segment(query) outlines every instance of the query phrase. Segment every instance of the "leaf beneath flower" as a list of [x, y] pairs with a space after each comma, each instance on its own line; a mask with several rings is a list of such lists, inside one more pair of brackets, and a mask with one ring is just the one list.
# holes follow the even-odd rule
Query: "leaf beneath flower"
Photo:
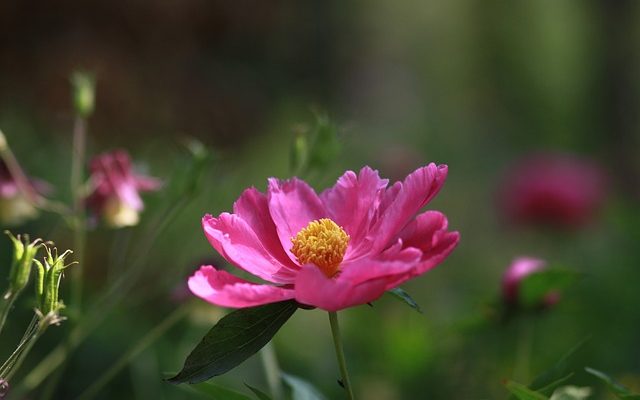
[[245, 382], [245, 386], [251, 390], [256, 396], [258, 399], [259, 400], [272, 400], [272, 398], [264, 392], [246, 383]]
[[522, 400], [548, 400], [548, 398], [541, 394], [526, 387], [526, 386], [514, 381], [506, 381], [505, 386], [517, 399]]
[[519, 302], [526, 307], [531, 307], [543, 304], [546, 296], [554, 292], [560, 292], [573, 284], [578, 278], [580, 274], [570, 270], [556, 268], [552, 269], [548, 269], [533, 273], [520, 282], [519, 295]]
[[624, 386], [615, 381], [615, 380], [603, 372], [587, 367], [586, 366], [585, 371], [595, 376], [601, 380], [606, 383], [610, 391], [616, 395], [619, 399], [632, 400], [640, 400], [640, 394], [634, 393]]
[[197, 383], [225, 373], [237, 366], [265, 346], [286, 321], [291, 317], [298, 307], [297, 303], [293, 299], [281, 302], [256, 307], [240, 309], [232, 312], [224, 317], [205, 335], [201, 341], [188, 356], [182, 369], [175, 377], [167, 380], [172, 383]]
[[387, 292], [417, 311], [417, 312], [422, 313], [422, 311], [420, 307], [415, 301], [407, 292], [400, 288], [395, 288], [387, 291]]

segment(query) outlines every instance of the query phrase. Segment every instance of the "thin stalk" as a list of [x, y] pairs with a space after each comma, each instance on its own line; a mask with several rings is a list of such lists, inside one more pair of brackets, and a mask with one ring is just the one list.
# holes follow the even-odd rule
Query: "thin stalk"
[[347, 399], [352, 400], [355, 398], [353, 394], [352, 386], [349, 377], [347, 369], [343, 346], [341, 341], [339, 325], [338, 321], [337, 312], [329, 312], [329, 317], [332, 333], [334, 343], [336, 352], [337, 359], [340, 369], [342, 379], [342, 383], [347, 394]]
[[152, 329], [133, 346], [129, 349], [108, 369], [83, 392], [79, 395], [77, 399], [91, 399], [95, 397], [105, 385], [109, 383], [114, 377], [136, 357], [153, 343], [169, 329], [184, 317], [188, 311], [188, 307], [183, 306], [178, 308]]
[[44, 333], [50, 324], [46, 320], [41, 320], [38, 324], [38, 328], [30, 338], [24, 344], [23, 350], [19, 354], [17, 358], [13, 364], [9, 367], [9, 371], [5, 378], [6, 381], [10, 381], [14, 374], [20, 367], [26, 357], [34, 345], [37, 341]]
[[[12, 371], [15, 367], [16, 363], [21, 355], [27, 348], [27, 344], [32, 338], [34, 334], [36, 334], [38, 327], [38, 320], [37, 316], [34, 316], [24, 334], [18, 345], [14, 351], [8, 358], [0, 367], [0, 377], [8, 381]], [[30, 345], [28, 348], [30, 349]]]
[[514, 378], [523, 381], [528, 381], [530, 373], [530, 364], [532, 349], [533, 349], [534, 327], [530, 320], [526, 320], [520, 321], [519, 332], [517, 342], [517, 347], [514, 373]]
[[0, 299], [0, 334], [2, 331], [5, 323], [9, 313], [14, 304], [17, 297], [17, 293], [8, 293], [8, 296], [4, 295], [2, 299]]
[[260, 354], [268, 385], [270, 389], [271, 394], [275, 400], [280, 400], [284, 399], [284, 393], [281, 376], [281, 372], [274, 347], [272, 342], [268, 342], [260, 351]]
[[78, 265], [73, 269], [71, 283], [71, 300], [80, 315], [82, 305], [83, 278], [84, 260], [84, 253], [86, 241], [86, 219], [83, 201], [84, 201], [83, 184], [84, 178], [83, 169], [85, 162], [86, 146], [87, 124], [85, 117], [77, 115], [75, 119], [73, 131], [72, 157], [71, 174], [70, 178], [73, 203], [72, 209], [74, 217], [73, 226], [73, 233], [75, 257]]

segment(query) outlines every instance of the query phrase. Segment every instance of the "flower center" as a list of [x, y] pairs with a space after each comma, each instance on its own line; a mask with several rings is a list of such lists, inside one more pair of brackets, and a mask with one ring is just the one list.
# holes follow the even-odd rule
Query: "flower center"
[[314, 263], [326, 276], [331, 277], [336, 274], [345, 254], [350, 237], [345, 231], [332, 220], [327, 218], [311, 221], [307, 226], [298, 232], [296, 236], [291, 238], [293, 245], [291, 251], [297, 258], [300, 264]]

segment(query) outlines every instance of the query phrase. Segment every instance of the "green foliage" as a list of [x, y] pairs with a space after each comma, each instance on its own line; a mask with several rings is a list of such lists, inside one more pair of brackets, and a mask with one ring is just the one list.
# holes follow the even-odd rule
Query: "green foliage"
[[326, 115], [317, 114], [315, 124], [312, 129], [305, 129], [296, 133], [292, 142], [290, 150], [290, 162], [291, 170], [296, 174], [302, 176], [318, 171], [323, 171], [337, 158], [341, 150], [341, 145], [338, 139], [337, 128], [329, 119]]
[[174, 377], [168, 380], [173, 383], [197, 383], [225, 373], [240, 364], [267, 344], [284, 323], [291, 317], [298, 307], [297, 303], [291, 300], [256, 307], [240, 309], [232, 312], [221, 319], [204, 337], [194, 350], [189, 354], [181, 371]]
[[246, 383], [245, 382], [245, 386], [251, 390], [256, 396], [259, 400], [272, 400], [272, 398], [264, 392]]
[[640, 400], [640, 394], [634, 393], [630, 390], [616, 381], [604, 372], [599, 371], [592, 368], [586, 367], [585, 371], [592, 375], [596, 376], [598, 378], [606, 384], [610, 392], [616, 395], [617, 398], [627, 400]]
[[285, 373], [283, 373], [282, 376], [284, 381], [292, 390], [292, 400], [325, 400], [325, 398], [312, 384], [305, 380], [297, 376]]
[[568, 386], [564, 386], [557, 389], [553, 394], [549, 400], [584, 400], [589, 398], [592, 392], [591, 388], [587, 387]]
[[544, 394], [549, 395], [558, 387], [564, 383], [573, 376], [573, 372], [570, 369], [570, 360], [576, 353], [586, 342], [589, 339], [584, 339], [573, 347], [558, 360], [552, 367], [538, 375], [529, 387]]
[[418, 312], [423, 313], [420, 307], [417, 303], [407, 292], [399, 287], [386, 291], [397, 299], [403, 302]]
[[208, 382], [203, 382], [198, 384], [186, 386], [183, 386], [184, 390], [197, 393], [208, 399], [215, 400], [251, 400], [251, 398], [239, 392]]
[[533, 390], [528, 388], [524, 385], [514, 381], [507, 381], [504, 386], [519, 400], [548, 400], [547, 397]]
[[519, 303], [525, 307], [534, 307], [544, 303], [545, 297], [554, 292], [559, 293], [573, 284], [579, 276], [579, 274], [570, 270], [555, 268], [551, 268], [534, 273], [528, 276], [521, 281], [519, 289]]

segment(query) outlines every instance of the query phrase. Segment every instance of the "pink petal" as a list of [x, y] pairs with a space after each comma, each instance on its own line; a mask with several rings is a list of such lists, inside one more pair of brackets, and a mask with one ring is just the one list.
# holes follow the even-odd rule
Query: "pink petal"
[[387, 186], [388, 180], [379, 178], [378, 172], [368, 167], [363, 167], [357, 176], [353, 171], [348, 171], [340, 177], [335, 185], [321, 194], [321, 198], [330, 217], [350, 235], [350, 244], [345, 259], [350, 259], [362, 255], [370, 246], [370, 242], [365, 242], [365, 238], [372, 219], [381, 199], [382, 190]]
[[389, 243], [405, 226], [414, 215], [438, 193], [446, 178], [448, 169], [446, 165], [437, 166], [432, 163], [427, 166], [418, 169], [409, 175], [400, 185], [396, 183], [385, 194], [379, 209], [379, 218], [372, 229], [370, 234], [375, 237], [372, 251], [382, 251]]
[[314, 306], [329, 311], [336, 311], [353, 306], [363, 304], [377, 299], [384, 293], [386, 282], [384, 279], [377, 279], [354, 285], [353, 283], [343, 279], [335, 279], [327, 278], [316, 266], [308, 265], [302, 268], [297, 277], [295, 287], [295, 298], [300, 303]]
[[390, 289], [396, 287], [409, 280], [425, 273], [439, 265], [455, 248], [459, 242], [460, 236], [458, 232], [449, 232], [442, 230], [444, 231], [439, 231], [434, 234], [434, 246], [430, 249], [424, 252], [419, 263], [417, 263], [410, 273], [403, 276], [397, 276], [395, 280], [389, 282], [387, 289]]
[[202, 223], [206, 236], [211, 244], [223, 257], [236, 266], [243, 269], [252, 274], [265, 280], [277, 283], [289, 283], [294, 280], [295, 272], [283, 264], [265, 249], [262, 241], [245, 221], [236, 215], [224, 213], [217, 218], [207, 215], [203, 218]]
[[294, 297], [294, 290], [270, 285], [264, 285], [252, 283], [234, 276], [223, 270], [217, 270], [211, 266], [202, 266], [194, 275], [189, 278], [188, 285], [190, 289], [194, 294], [210, 303], [225, 307], [239, 308], [246, 307], [250, 307], [291, 299]]
[[444, 214], [437, 211], [427, 211], [419, 215], [404, 228], [399, 235], [402, 239], [405, 246], [414, 247], [426, 251], [430, 249], [434, 246], [433, 240], [436, 232], [446, 230], [448, 225], [448, 222]]
[[134, 180], [135, 178], [135, 185], [138, 190], [143, 192], [156, 191], [160, 189], [163, 185], [163, 181], [159, 179], [152, 177], [140, 175], [135, 175]]
[[235, 214], [246, 222], [260, 240], [265, 249], [284, 266], [290, 267], [294, 271], [299, 269], [298, 265], [292, 262], [284, 250], [279, 240], [275, 224], [271, 218], [269, 211], [267, 196], [254, 188], [249, 188], [243, 192], [239, 199], [234, 203], [233, 208]]
[[316, 267], [312, 265], [304, 266], [298, 274], [295, 284], [296, 300], [301, 303], [318, 307], [330, 311], [335, 311], [356, 305], [364, 304], [377, 299], [387, 290], [391, 288], [391, 283], [397, 281], [411, 273], [420, 260], [421, 251], [411, 248], [398, 251], [393, 260], [373, 259], [361, 259], [344, 265], [340, 274], [333, 278], [328, 278]]
[[296, 257], [289, 251], [292, 246], [291, 239], [303, 228], [307, 226], [310, 221], [322, 218], [328, 216], [321, 201], [313, 189], [305, 182], [296, 178], [285, 181], [281, 181], [270, 177], [267, 196], [270, 214], [275, 224], [280, 241], [283, 248], [294, 262], [297, 262]]

